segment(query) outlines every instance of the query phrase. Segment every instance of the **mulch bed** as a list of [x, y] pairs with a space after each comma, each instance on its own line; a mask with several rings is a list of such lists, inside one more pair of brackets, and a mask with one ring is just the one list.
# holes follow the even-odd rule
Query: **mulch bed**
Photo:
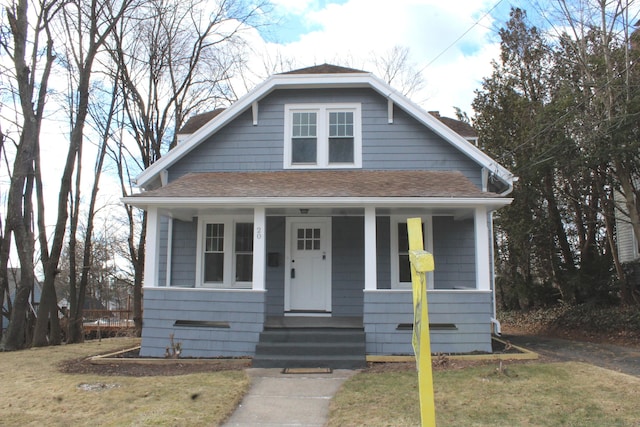
[[65, 361], [59, 365], [60, 372], [74, 374], [92, 374], [108, 376], [131, 376], [135, 377], [154, 376], [169, 376], [184, 375], [196, 373], [215, 372], [231, 370], [242, 370], [251, 366], [251, 359], [236, 360], [232, 363], [226, 363], [220, 359], [200, 359], [198, 363], [189, 363], [189, 359], [177, 360], [159, 359], [162, 363], [135, 363], [130, 359], [139, 357], [137, 349], [121, 354], [113, 359], [121, 358], [129, 360], [121, 362], [114, 360], [108, 363], [92, 363], [91, 358], [82, 358]]

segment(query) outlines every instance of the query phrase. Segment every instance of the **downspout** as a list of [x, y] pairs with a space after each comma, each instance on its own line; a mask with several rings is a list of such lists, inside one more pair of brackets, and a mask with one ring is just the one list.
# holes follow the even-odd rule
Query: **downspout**
[[[491, 258], [491, 285], [493, 301], [493, 317], [490, 319], [491, 323], [495, 325], [494, 331], [497, 336], [501, 336], [501, 325], [497, 318], [496, 312], [497, 308], [496, 298], [495, 279], [495, 268], [494, 245], [493, 217], [493, 212], [489, 212], [489, 217], [490, 221], [489, 225], [491, 236], [491, 242], [492, 242], [490, 250]], [[509, 194], [513, 191], [513, 183], [518, 182], [518, 177], [514, 176], [512, 178], [512, 183], [508, 185], [507, 189], [500, 194], [500, 196], [505, 196]]]
[[495, 269], [494, 246], [493, 219], [493, 212], [489, 212], [489, 227], [491, 239], [490, 252], [491, 272], [491, 276], [490, 285], [492, 292], [492, 316], [489, 321], [494, 325], [494, 332], [496, 336], [501, 336], [501, 325], [497, 318], [497, 304], [496, 300], [495, 277]]

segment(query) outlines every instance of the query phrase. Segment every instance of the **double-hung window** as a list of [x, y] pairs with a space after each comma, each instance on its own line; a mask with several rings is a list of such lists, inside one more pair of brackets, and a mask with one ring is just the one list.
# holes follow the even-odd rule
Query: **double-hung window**
[[198, 243], [196, 267], [199, 277], [198, 286], [228, 288], [250, 288], [252, 284], [253, 262], [253, 223], [250, 219], [244, 220], [236, 218], [220, 217], [200, 218], [198, 226]]
[[285, 106], [285, 147], [284, 164], [285, 168], [346, 168], [361, 167], [362, 161], [361, 122], [361, 113], [360, 104], [298, 104]]
[[[411, 273], [409, 257], [409, 250], [406, 217], [392, 217], [390, 234], [391, 244], [391, 285], [393, 289], [411, 289]], [[433, 242], [432, 235], [432, 221], [431, 216], [421, 217], [423, 229], [423, 239], [424, 249], [428, 251], [432, 251]], [[430, 272], [427, 275], [427, 287], [432, 288], [433, 284]]]

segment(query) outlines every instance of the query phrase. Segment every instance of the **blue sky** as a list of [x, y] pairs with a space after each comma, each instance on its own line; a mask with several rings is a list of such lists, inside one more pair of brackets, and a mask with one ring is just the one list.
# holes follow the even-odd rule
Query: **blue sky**
[[454, 106], [472, 114], [471, 103], [483, 77], [489, 76], [492, 70], [491, 61], [499, 56], [499, 39], [497, 30], [506, 22], [512, 2], [502, 0], [271, 0], [274, 7], [271, 17], [279, 23], [262, 29], [257, 40], [252, 43], [260, 59], [279, 57], [291, 60], [294, 69], [327, 62], [376, 72], [374, 60], [397, 46], [409, 48], [411, 62], [416, 70], [421, 70], [425, 84], [422, 90], [409, 96], [426, 110], [435, 110], [454, 118]]

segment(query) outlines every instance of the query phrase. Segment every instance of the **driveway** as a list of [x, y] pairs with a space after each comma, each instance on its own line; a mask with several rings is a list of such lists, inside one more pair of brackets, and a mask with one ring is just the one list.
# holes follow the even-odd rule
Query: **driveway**
[[634, 376], [640, 377], [640, 348], [625, 347], [616, 345], [567, 340], [563, 339], [529, 335], [505, 335], [501, 337], [513, 344], [533, 351], [548, 359], [560, 361], [579, 361]]

